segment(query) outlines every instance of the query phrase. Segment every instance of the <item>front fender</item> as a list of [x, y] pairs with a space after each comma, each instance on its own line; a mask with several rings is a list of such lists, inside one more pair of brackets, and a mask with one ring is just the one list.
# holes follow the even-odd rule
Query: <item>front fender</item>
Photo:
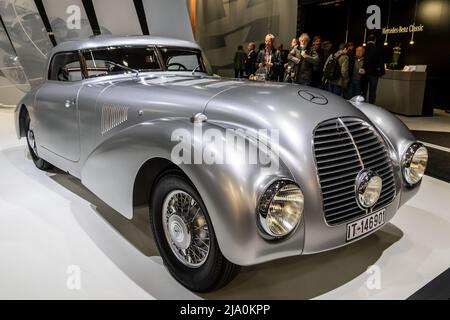
[[[251, 265], [288, 256], [301, 254], [304, 240], [304, 227], [300, 228], [286, 240], [277, 242], [268, 242], [259, 235], [257, 225], [256, 206], [260, 193], [271, 183], [278, 178], [294, 179], [287, 167], [280, 161], [278, 168], [262, 170], [260, 165], [236, 164], [199, 164], [195, 165], [183, 163], [177, 165], [191, 181], [201, 196], [211, 218], [220, 249], [227, 259], [238, 265]], [[180, 142], [172, 140], [172, 135], [176, 130], [183, 129], [194, 134], [194, 126], [188, 119], [166, 119], [139, 124], [124, 130], [103, 143], [89, 156], [81, 172], [83, 184], [115, 210], [130, 219], [133, 215], [133, 187], [140, 168], [150, 159], [160, 158], [172, 161], [172, 150]], [[225, 129], [211, 123], [206, 123], [201, 127], [204, 131], [208, 129], [215, 129], [224, 133]], [[237, 156], [243, 150], [236, 150], [233, 156]], [[248, 139], [248, 146], [255, 142]]]
[[[396, 154], [396, 163], [401, 169], [402, 158], [409, 146], [416, 141], [415, 137], [404, 123], [394, 115], [388, 111], [380, 107], [367, 103], [362, 103], [352, 102], [355, 106], [363, 112], [379, 130], [390, 143], [394, 149]], [[401, 179], [402, 183], [401, 197], [399, 206], [401, 206], [413, 197], [419, 190], [420, 183], [412, 188], [407, 185], [403, 179]]]

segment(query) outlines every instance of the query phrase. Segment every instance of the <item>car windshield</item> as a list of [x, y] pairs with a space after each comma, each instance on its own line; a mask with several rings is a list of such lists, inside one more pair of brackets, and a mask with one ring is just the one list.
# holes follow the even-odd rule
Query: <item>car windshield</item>
[[87, 70], [87, 77], [90, 78], [114, 74], [133, 73], [148, 71], [158, 71], [162, 70], [173, 71], [182, 71], [206, 73], [210, 75], [212, 74], [211, 68], [207, 60], [200, 50], [196, 49], [175, 47], [159, 47], [164, 68], [161, 68], [157, 54], [156, 48], [151, 47], [119, 46], [117, 47], [111, 47], [88, 50], [84, 50], [83, 54]]
[[210, 74], [212, 73], [210, 70], [209, 65], [207, 61], [200, 50], [184, 48], [166, 47], [159, 47], [166, 70], [171, 71], [181, 71], [198, 72]]
[[108, 47], [108, 48], [89, 50], [85, 51], [83, 55], [86, 63], [88, 78], [120, 73], [135, 73], [139, 71], [161, 70], [154, 47]]

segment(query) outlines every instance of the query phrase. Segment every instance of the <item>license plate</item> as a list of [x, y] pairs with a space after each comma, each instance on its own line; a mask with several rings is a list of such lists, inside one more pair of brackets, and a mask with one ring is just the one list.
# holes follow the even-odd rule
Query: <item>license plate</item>
[[354, 240], [367, 234], [379, 228], [385, 224], [385, 215], [386, 209], [381, 211], [377, 212], [366, 217], [351, 223], [347, 225], [347, 242]]

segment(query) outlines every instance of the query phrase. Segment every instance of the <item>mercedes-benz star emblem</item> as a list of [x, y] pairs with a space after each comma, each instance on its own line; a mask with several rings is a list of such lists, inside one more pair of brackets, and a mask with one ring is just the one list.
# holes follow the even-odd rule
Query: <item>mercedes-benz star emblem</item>
[[312, 103], [319, 105], [324, 105], [328, 104], [328, 99], [324, 96], [320, 94], [309, 91], [304, 90], [300, 90], [299, 93], [300, 97]]

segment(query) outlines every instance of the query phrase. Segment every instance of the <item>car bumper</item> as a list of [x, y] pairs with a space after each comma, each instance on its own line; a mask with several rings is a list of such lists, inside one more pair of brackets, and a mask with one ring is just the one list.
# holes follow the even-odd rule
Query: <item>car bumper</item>
[[[399, 172], [396, 178], [397, 189], [396, 196], [392, 202], [386, 207], [383, 209], [381, 208], [373, 213], [383, 210], [385, 210], [385, 221], [384, 225], [352, 241], [347, 241], [347, 226], [351, 223], [365, 217], [364, 215], [336, 226], [331, 226], [326, 223], [322, 208], [320, 208], [321, 204], [317, 204], [316, 212], [311, 212], [311, 214], [305, 213], [305, 234], [302, 254], [313, 254], [334, 249], [348, 245], [363, 239], [380, 230], [394, 218], [400, 207], [415, 195], [420, 190], [420, 184], [412, 188], [405, 187], [402, 182], [400, 173]], [[320, 212], [320, 214], [315, 213]]]
[[323, 214], [315, 215], [307, 220], [305, 227], [306, 231], [304, 245], [303, 254], [314, 254], [335, 249], [354, 243], [367, 237], [375, 233], [381, 229], [394, 217], [398, 210], [400, 202], [400, 198], [398, 195], [395, 200], [385, 208], [372, 213], [385, 210], [385, 223], [380, 227], [369, 232], [358, 238], [351, 241], [347, 241], [347, 226], [349, 224], [365, 217], [365, 215], [336, 226], [330, 226], [325, 222]]

